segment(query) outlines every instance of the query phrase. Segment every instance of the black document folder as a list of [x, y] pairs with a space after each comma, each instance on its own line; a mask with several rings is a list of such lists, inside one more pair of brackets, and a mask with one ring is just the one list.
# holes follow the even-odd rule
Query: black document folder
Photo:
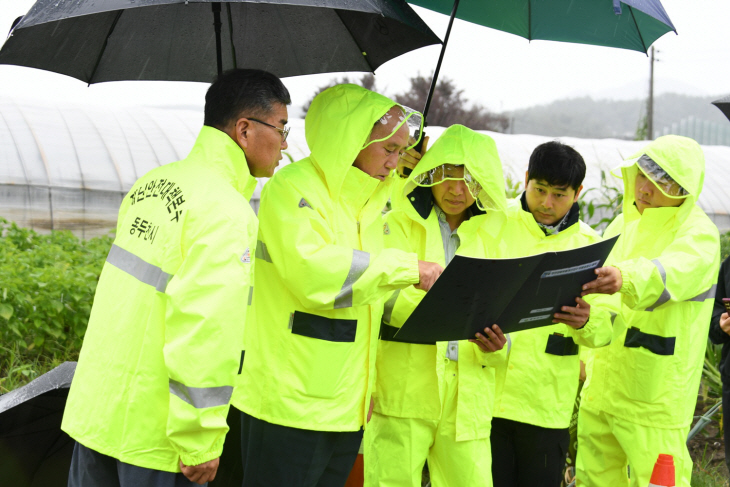
[[483, 331], [484, 327], [498, 324], [504, 333], [514, 332], [553, 324], [553, 316], [563, 306], [575, 306], [575, 298], [581, 295], [582, 285], [595, 279], [594, 269], [602, 266], [619, 236], [580, 248], [511, 259], [483, 259], [456, 255], [395, 336], [393, 340], [414, 343], [426, 343], [474, 338], [477, 331]]

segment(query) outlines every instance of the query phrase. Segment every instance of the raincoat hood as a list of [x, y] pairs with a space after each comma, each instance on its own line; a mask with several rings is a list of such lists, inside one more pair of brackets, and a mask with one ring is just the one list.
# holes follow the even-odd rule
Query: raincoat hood
[[346, 176], [361, 149], [365, 146], [375, 123], [397, 103], [384, 96], [354, 84], [341, 84], [327, 89], [314, 98], [305, 118], [305, 137], [311, 152], [310, 159], [325, 180], [331, 196], [336, 199], [339, 195]]
[[[683, 215], [688, 213], [697, 201], [703, 186], [705, 170], [705, 162], [703, 152], [699, 144], [695, 140], [685, 137], [674, 135], [666, 135], [658, 138], [628, 159], [619, 167], [624, 183], [624, 216], [638, 218], [639, 214], [634, 204], [635, 179], [639, 168], [636, 163], [641, 156], [646, 155], [662, 168], [675, 181], [688, 192], [687, 201], [680, 206], [678, 212]], [[611, 172], [618, 177], [617, 170]]]
[[505, 211], [507, 204], [502, 166], [494, 140], [487, 135], [478, 133], [462, 125], [451, 125], [428, 150], [413, 171], [403, 189], [403, 196], [410, 201], [412, 206], [423, 218], [427, 218], [434, 203], [430, 188], [419, 186], [417, 182], [420, 176], [443, 164], [464, 165], [469, 172], [481, 185], [482, 190], [478, 196], [482, 207], [488, 210]]

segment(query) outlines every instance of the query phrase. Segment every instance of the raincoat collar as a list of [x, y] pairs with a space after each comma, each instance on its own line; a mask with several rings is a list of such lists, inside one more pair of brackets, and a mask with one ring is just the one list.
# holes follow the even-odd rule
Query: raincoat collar
[[250, 173], [244, 152], [228, 134], [210, 126], [203, 126], [197, 138], [191, 153], [195, 153], [199, 160], [213, 170], [217, 172], [249, 201], [256, 186], [257, 181]]
[[580, 212], [580, 208], [577, 202], [573, 204], [569, 210], [557, 225], [552, 226], [541, 224], [535, 220], [530, 211], [526, 199], [526, 195], [524, 191], [519, 199], [524, 212], [528, 213], [535, 223], [542, 231], [546, 236], [555, 235], [579, 222]]
[[[433, 209], [439, 221], [444, 224], [447, 224], [447, 215], [438, 205], [434, 204]], [[475, 205], [473, 205], [467, 209], [465, 218], [462, 223], [468, 221], [471, 217], [475, 215], [484, 214], [485, 212], [479, 210], [479, 213], [473, 213], [472, 208], [475, 208]]]
[[[366, 143], [375, 123], [397, 103], [384, 96], [356, 85], [342, 84], [329, 88], [314, 98], [305, 118], [305, 136], [311, 152], [310, 159], [326, 183], [330, 196], [336, 200], [344, 191], [343, 186], [352, 169], [352, 165], [360, 151]], [[379, 181], [363, 173], [367, 177], [379, 184]]]
[[386, 181], [382, 182], [370, 176], [354, 166], [350, 166], [349, 170], [347, 171], [342, 185], [341, 198], [355, 209], [361, 209], [379, 188], [382, 185], [386, 185], [390, 182], [390, 178], [386, 178]]
[[[481, 185], [485, 194], [482, 201], [487, 211], [492, 209], [502, 211], [506, 209], [507, 203], [504, 188], [504, 180], [501, 162], [493, 139], [487, 135], [478, 133], [461, 125], [453, 125], [447, 129], [429, 149], [412, 172], [403, 188], [403, 195], [412, 204], [404, 206], [412, 219], [416, 220], [415, 216], [419, 216], [423, 220], [427, 219], [434, 204], [431, 188], [420, 186], [416, 182], [419, 176], [443, 164], [465, 165], [468, 170]], [[484, 214], [474, 203], [470, 208], [472, 215]]]

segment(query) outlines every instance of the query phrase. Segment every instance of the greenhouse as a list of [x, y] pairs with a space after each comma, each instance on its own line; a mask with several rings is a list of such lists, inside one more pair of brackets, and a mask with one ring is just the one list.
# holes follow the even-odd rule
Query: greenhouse
[[[0, 216], [41, 232], [57, 229], [68, 229], [85, 238], [114, 231], [119, 203], [138, 177], [153, 168], [185, 157], [192, 146], [202, 122], [202, 110], [187, 108], [116, 108], [63, 104], [50, 105], [0, 97]], [[705, 185], [699, 203], [722, 231], [730, 230], [730, 192], [726, 188], [726, 177], [730, 172], [730, 146], [703, 146], [706, 159]], [[576, 148], [585, 158], [588, 168], [585, 189], [601, 186], [601, 171], [609, 170], [641, 148], [647, 142], [610, 139], [593, 140], [566, 137], [559, 140]], [[530, 153], [535, 146], [552, 138], [542, 136], [489, 133], [495, 140], [508, 178], [515, 182], [523, 181]], [[289, 147], [282, 164], [305, 157], [308, 153], [302, 119], [290, 119], [291, 133], [287, 140]], [[444, 129], [430, 126], [427, 131], [433, 141]], [[261, 180], [251, 203], [258, 208], [258, 196], [265, 180]], [[608, 184], [620, 187], [620, 181], [608, 175]]]

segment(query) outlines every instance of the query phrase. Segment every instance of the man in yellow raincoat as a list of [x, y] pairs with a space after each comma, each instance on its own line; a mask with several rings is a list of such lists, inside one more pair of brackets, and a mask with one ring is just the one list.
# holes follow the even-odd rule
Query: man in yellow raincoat
[[[575, 307], [563, 307], [563, 312], [556, 315], [553, 325], [510, 334], [512, 345], [507, 361], [498, 368], [496, 375], [497, 388], [491, 437], [493, 479], [495, 487], [559, 487], [569, 442], [568, 430], [579, 383], [580, 368], [579, 345], [593, 347], [607, 345], [611, 335], [609, 314], [591, 308], [584, 300], [577, 298]], [[531, 155], [525, 179], [525, 190], [519, 200], [512, 201], [504, 222], [493, 221], [482, 228], [490, 233], [492, 245], [507, 246], [498, 256], [513, 257], [578, 248], [601, 240], [592, 228], [579, 219], [579, 207], [577, 203], [586, 169], [582, 156], [571, 147], [556, 141], [539, 144]]]
[[[424, 463], [428, 460], [432, 486], [491, 486], [489, 437], [491, 409], [494, 398], [494, 371], [490, 361], [500, 359], [484, 352], [500, 350], [507, 341], [497, 326], [496, 333], [487, 328], [477, 344], [467, 341], [441, 342], [430, 345], [404, 343], [393, 336], [426, 294], [412, 286], [395, 292], [386, 303], [377, 358], [377, 382], [373, 417], [365, 433], [365, 485], [369, 487], [420, 487]], [[421, 259], [447, 265], [458, 251], [464, 233], [473, 233], [485, 211], [505, 210], [506, 202], [501, 164], [494, 141], [461, 125], [454, 125], [446, 130], [418, 163], [405, 185], [401, 206], [387, 214], [384, 230], [386, 246], [416, 252]]]
[[[606, 230], [605, 237], [621, 234], [604, 267], [596, 270], [598, 278], [584, 286], [584, 293], [603, 293], [611, 296], [592, 295], [594, 307], [603, 306], [613, 314], [613, 337], [609, 347], [595, 351], [590, 382], [584, 389], [578, 424], [577, 486], [646, 487], [659, 453], [673, 455], [676, 469], [676, 486], [689, 487], [692, 465], [686, 446], [686, 440], [693, 416], [701, 374], [720, 261], [718, 229], [696, 203], [703, 186], [705, 167], [702, 149], [693, 139], [671, 135], [658, 138], [626, 162], [621, 169], [625, 188], [623, 212]], [[630, 481], [627, 475], [627, 464], [630, 468]]]
[[68, 485], [74, 487], [97, 487], [179, 486], [205, 483], [214, 479], [227, 430], [226, 415], [240, 361], [247, 298], [252, 280], [258, 221], [248, 201], [258, 178], [271, 176], [286, 147], [288, 91], [277, 77], [259, 70], [234, 70], [219, 76], [206, 93], [204, 125], [187, 159], [152, 170], [137, 181], [120, 206], [116, 239], [101, 273], [85, 338], [66, 406], [62, 429], [78, 442], [74, 450]]
[[305, 120], [305, 135], [312, 155], [282, 169], [264, 186], [259, 215], [261, 219], [252, 309], [244, 340], [245, 351], [239, 384], [234, 393], [233, 404], [242, 411], [242, 449], [244, 468], [244, 486], [343, 486], [354, 463], [369, 413], [370, 397], [374, 384], [375, 353], [385, 297], [397, 289], [415, 285], [428, 290], [443, 269], [437, 264], [418, 260], [417, 254], [394, 249], [384, 249], [381, 213], [387, 203], [393, 178], [389, 177], [409, 139], [410, 125], [421, 116], [397, 104], [388, 98], [355, 85], [338, 85], [322, 92], [313, 100]]

